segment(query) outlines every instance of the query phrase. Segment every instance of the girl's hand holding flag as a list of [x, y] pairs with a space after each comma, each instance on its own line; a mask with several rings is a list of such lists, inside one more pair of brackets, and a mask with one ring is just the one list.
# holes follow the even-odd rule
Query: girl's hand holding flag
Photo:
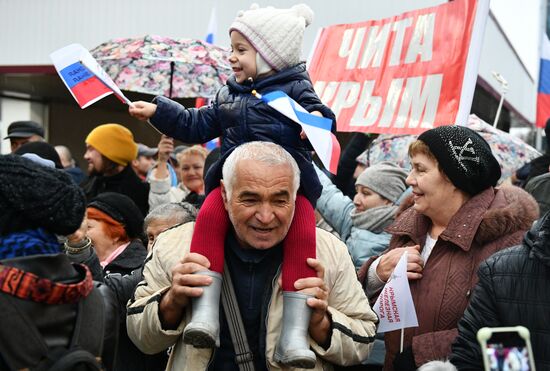
[[155, 114], [157, 106], [156, 104], [142, 101], [137, 101], [132, 103], [129, 107], [129, 114], [133, 117], [139, 119], [137, 120], [146, 121], [152, 117]]

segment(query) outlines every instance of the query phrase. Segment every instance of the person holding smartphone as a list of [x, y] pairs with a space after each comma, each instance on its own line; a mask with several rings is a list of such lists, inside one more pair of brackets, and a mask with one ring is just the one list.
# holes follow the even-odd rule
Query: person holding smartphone
[[476, 339], [478, 330], [483, 327], [523, 326], [529, 329], [535, 365], [538, 370], [550, 370], [550, 354], [549, 350], [550, 334], [550, 213], [546, 213], [525, 236], [522, 244], [499, 252], [480, 264], [478, 272], [479, 281], [473, 292], [470, 303], [458, 325], [459, 335], [452, 347], [451, 362], [460, 370], [468, 370], [479, 369], [482, 364], [482, 352]]

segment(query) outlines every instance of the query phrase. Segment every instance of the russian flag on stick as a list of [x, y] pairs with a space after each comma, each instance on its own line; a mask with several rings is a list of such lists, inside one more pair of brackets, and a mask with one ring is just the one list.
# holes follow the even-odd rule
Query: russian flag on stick
[[341, 150], [338, 140], [331, 131], [332, 125], [332, 120], [326, 118], [313, 115], [308, 112], [295, 101], [282, 91], [275, 91], [264, 95], [260, 95], [254, 90], [252, 94], [261, 99], [270, 106], [288, 118], [297, 123], [300, 124], [318, 156], [323, 164], [331, 173], [336, 174]]
[[113, 93], [124, 103], [131, 104], [130, 102], [92, 56], [87, 49], [78, 44], [71, 44], [50, 54], [50, 57], [60, 77], [79, 105], [83, 109], [105, 97]]
[[539, 80], [537, 99], [537, 107], [536, 126], [539, 127], [544, 128], [547, 120], [550, 118], [550, 42], [545, 32], [544, 31], [542, 37], [541, 54]]

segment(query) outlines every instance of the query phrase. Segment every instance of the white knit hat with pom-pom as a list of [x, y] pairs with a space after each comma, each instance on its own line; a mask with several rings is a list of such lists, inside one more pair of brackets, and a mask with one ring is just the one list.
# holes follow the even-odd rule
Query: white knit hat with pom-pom
[[302, 43], [304, 30], [313, 21], [313, 11], [306, 4], [298, 4], [288, 9], [277, 9], [272, 7], [260, 8], [257, 4], [253, 4], [249, 10], [240, 12], [230, 28], [229, 33], [236, 30], [241, 33], [272, 68], [277, 71], [294, 66], [300, 62]]

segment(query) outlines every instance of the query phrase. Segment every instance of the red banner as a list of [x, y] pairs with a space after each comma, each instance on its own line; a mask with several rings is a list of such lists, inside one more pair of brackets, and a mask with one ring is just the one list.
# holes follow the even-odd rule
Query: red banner
[[[472, 49], [470, 43], [476, 20], [477, 0], [456, 0], [439, 6], [409, 12], [386, 19], [331, 26], [320, 31], [309, 67], [310, 76], [322, 101], [332, 108], [336, 115], [339, 131], [355, 131], [379, 133], [416, 134], [437, 126], [456, 123], [459, 108], [469, 113], [479, 58], [467, 58]], [[467, 78], [473, 79], [464, 90], [466, 65], [475, 63], [475, 73]], [[479, 54], [480, 42], [478, 50], [473, 52]], [[486, 19], [481, 18], [484, 26]]]

